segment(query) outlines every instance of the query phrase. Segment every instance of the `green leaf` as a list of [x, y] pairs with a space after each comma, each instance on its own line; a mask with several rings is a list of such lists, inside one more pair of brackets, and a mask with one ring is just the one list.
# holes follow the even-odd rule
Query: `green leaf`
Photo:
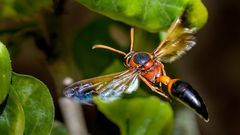
[[26, 121], [25, 124], [25, 129], [24, 134], [27, 135], [47, 135], [51, 133], [52, 126], [54, 118], [54, 108], [52, 99], [48, 89], [42, 82], [30, 76], [22, 75], [14, 73], [12, 77], [12, 85], [18, 96], [23, 107], [25, 114]]
[[5, 45], [3, 45], [0, 41], [0, 104], [4, 101], [8, 93], [10, 84], [11, 74], [11, 63], [9, 54], [7, 49]]
[[196, 115], [188, 108], [180, 104], [177, 104], [177, 107], [175, 111], [175, 116], [174, 127], [174, 131], [173, 135], [200, 135], [198, 127], [198, 124], [196, 120]]
[[151, 97], [142, 97], [128, 98], [124, 98], [117, 100], [116, 100], [109, 102], [105, 102], [99, 99], [100, 98], [95, 98], [95, 102], [97, 105], [99, 110], [105, 114], [108, 118], [120, 127], [121, 135], [170, 135], [172, 131], [173, 123], [173, 112], [168, 102], [165, 102], [154, 96], [149, 96]]
[[64, 127], [64, 125], [58, 121], [55, 121], [53, 127], [51, 134], [52, 135], [68, 135], [68, 133], [66, 127]]
[[11, 89], [8, 97], [3, 104], [1, 104], [0, 108], [1, 110], [4, 109], [0, 116], [0, 134], [3, 135], [23, 135], [25, 124], [25, 122], [24, 111], [16, 93], [14, 89]]
[[[186, 12], [190, 13], [191, 19], [189, 19], [189, 23], [194, 23], [193, 26], [201, 27], [205, 23], [207, 16], [203, 16], [206, 14], [206, 10], [200, 0], [130, 0], [75, 0], [77, 1], [85, 6], [90, 9], [94, 11], [109, 17], [115, 20], [121, 21], [128, 24], [132, 26], [136, 26], [151, 32], [158, 32], [169, 27], [169, 26], [178, 16], [182, 15], [185, 10], [192, 9]], [[202, 20], [199, 23], [194, 21], [193, 17], [198, 18], [194, 20]], [[193, 8], [189, 7], [193, 5]], [[198, 15], [203, 15], [199, 17]]]
[[109, 65], [108, 66], [104, 72], [101, 74], [104, 75], [111, 74], [116, 72], [120, 72], [125, 70], [128, 68], [124, 67], [124, 66], [123, 62], [120, 62], [120, 60], [116, 60], [118, 59], [115, 60]]
[[190, 0], [188, 6], [187, 15], [187, 19], [188, 27], [194, 27], [198, 29], [202, 28], [205, 24], [207, 21], [208, 17], [208, 13], [206, 8], [201, 1], [202, 0]]
[[1, 0], [0, 3], [0, 19], [8, 18], [17, 19], [24, 19], [28, 18], [31, 19], [30, 16], [32, 17], [38, 11], [39, 11], [44, 8], [50, 8], [52, 5], [52, 0], [43, 0], [39, 1], [33, 0]]

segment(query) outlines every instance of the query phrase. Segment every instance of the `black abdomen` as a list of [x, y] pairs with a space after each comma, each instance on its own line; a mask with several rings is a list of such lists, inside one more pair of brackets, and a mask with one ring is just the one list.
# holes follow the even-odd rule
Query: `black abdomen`
[[197, 91], [193, 89], [191, 85], [186, 82], [181, 80], [176, 80], [172, 85], [171, 89], [172, 95], [188, 106], [194, 110], [202, 117], [207, 121], [208, 121], [208, 114], [207, 109], [202, 99], [199, 95]]

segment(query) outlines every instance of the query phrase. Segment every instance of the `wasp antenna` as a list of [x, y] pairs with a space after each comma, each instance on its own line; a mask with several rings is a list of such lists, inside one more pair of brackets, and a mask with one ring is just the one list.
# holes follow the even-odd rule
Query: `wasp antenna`
[[123, 55], [128, 55], [126, 53], [121, 51], [105, 45], [95, 45], [91, 48], [94, 49], [99, 48], [106, 49], [111, 51], [116, 52]]
[[133, 50], [134, 40], [134, 28], [132, 27], [130, 31], [130, 52], [134, 51]]

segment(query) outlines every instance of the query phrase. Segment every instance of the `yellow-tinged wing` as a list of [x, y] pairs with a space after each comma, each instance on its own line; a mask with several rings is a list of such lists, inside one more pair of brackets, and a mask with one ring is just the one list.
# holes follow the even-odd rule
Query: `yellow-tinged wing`
[[177, 18], [173, 23], [169, 29], [166, 36], [160, 44], [153, 52], [154, 57], [156, 57], [159, 61], [168, 63], [174, 61], [181, 56], [187, 51], [191, 49], [196, 43], [196, 39], [194, 35], [196, 32], [197, 31], [193, 28], [191, 29], [184, 27], [183, 21], [181, 18]]

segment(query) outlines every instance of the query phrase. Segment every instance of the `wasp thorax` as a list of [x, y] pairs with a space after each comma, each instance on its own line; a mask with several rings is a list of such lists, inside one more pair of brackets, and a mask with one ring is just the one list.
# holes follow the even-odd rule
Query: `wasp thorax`
[[151, 60], [151, 55], [148, 53], [144, 52], [141, 52], [137, 53], [132, 53], [128, 54], [125, 58], [125, 62], [127, 66], [132, 67], [139, 67], [144, 66], [147, 62]]
[[133, 58], [133, 62], [136, 64], [143, 66], [145, 64], [151, 59], [149, 54], [148, 53], [140, 52], [141, 53], [136, 53]]

